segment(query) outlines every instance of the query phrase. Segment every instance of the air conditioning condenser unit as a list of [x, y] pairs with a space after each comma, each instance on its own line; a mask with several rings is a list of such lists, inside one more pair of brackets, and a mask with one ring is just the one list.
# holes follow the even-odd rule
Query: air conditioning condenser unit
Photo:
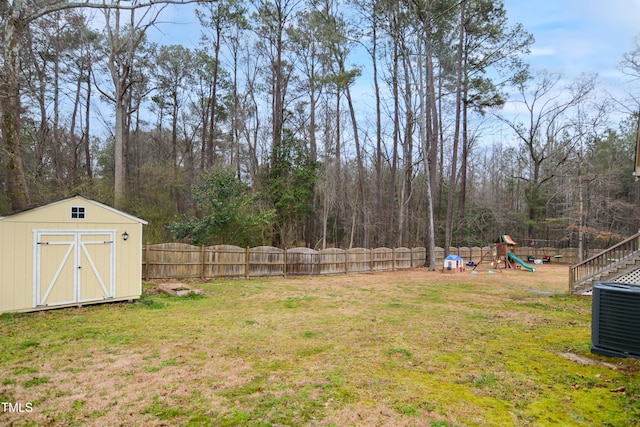
[[640, 358], [640, 286], [629, 284], [613, 282], [596, 282], [593, 289], [592, 314], [592, 344], [591, 351], [598, 354], [616, 357], [629, 357]]

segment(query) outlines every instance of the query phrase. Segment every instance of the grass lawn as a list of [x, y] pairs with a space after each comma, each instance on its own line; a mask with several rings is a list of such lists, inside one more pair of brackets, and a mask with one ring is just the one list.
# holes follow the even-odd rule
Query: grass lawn
[[191, 426], [524, 426], [528, 425], [625, 426], [640, 424], [640, 361], [590, 355], [591, 298], [565, 295], [568, 279], [567, 266], [541, 265], [535, 273], [520, 271], [450, 275], [422, 270], [341, 276], [214, 281], [198, 285], [205, 290], [204, 296], [178, 298], [153, 293], [155, 284], [146, 284], [144, 297], [134, 304], [109, 304], [25, 314], [0, 315], [0, 402], [11, 402], [14, 411], [0, 404], [0, 425]]

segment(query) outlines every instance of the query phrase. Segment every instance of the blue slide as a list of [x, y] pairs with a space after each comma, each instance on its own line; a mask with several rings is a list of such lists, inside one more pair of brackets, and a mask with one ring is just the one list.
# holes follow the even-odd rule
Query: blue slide
[[508, 255], [509, 259], [513, 260], [524, 268], [532, 272], [535, 272], [535, 268], [529, 265], [522, 260], [516, 256], [511, 252], [508, 252]]

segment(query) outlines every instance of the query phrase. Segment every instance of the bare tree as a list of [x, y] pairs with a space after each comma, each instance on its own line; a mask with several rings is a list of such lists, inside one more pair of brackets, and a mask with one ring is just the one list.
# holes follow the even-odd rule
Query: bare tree
[[197, 0], [159, 0], [125, 3], [119, 0], [109, 3], [90, 0], [81, 2], [25, 0], [0, 0], [0, 36], [2, 43], [2, 66], [0, 70], [0, 129], [2, 149], [6, 156], [7, 190], [12, 209], [16, 210], [26, 208], [30, 203], [30, 199], [22, 157], [21, 148], [23, 144], [21, 132], [22, 120], [21, 89], [25, 84], [21, 81], [22, 69], [22, 58], [21, 53], [26, 32], [30, 24], [40, 18], [66, 9], [93, 8], [107, 10], [126, 10], [147, 9], [153, 5], [164, 4], [187, 4]]
[[292, 65], [285, 60], [286, 51], [287, 37], [286, 28], [291, 22], [294, 12], [298, 5], [299, 0], [261, 0], [257, 6], [258, 10], [254, 17], [257, 21], [257, 32], [262, 41], [260, 45], [267, 52], [269, 57], [270, 75], [272, 123], [271, 122], [272, 144], [271, 162], [274, 163], [277, 151], [282, 142], [285, 118], [285, 104], [292, 74]]
[[543, 71], [534, 82], [531, 92], [528, 92], [530, 80], [520, 81], [518, 87], [526, 115], [522, 120], [518, 117], [510, 119], [499, 116], [497, 117], [510, 127], [521, 144], [526, 157], [521, 158], [522, 166], [519, 173], [515, 178], [526, 183], [525, 197], [527, 202], [529, 226], [527, 232], [529, 238], [537, 231], [536, 224], [541, 218], [541, 210], [545, 205], [544, 185], [555, 177], [560, 167], [564, 165], [573, 149], [576, 142], [575, 135], [567, 135], [567, 131], [572, 125], [569, 115], [575, 113], [575, 109], [591, 94], [594, 88], [595, 76], [585, 77], [565, 87], [560, 86], [561, 76]]
[[133, 88], [136, 84], [145, 83], [145, 75], [140, 69], [140, 63], [137, 61], [140, 47], [146, 39], [146, 31], [154, 25], [163, 8], [154, 9], [143, 9], [141, 18], [136, 18], [136, 9], [125, 10], [129, 15], [128, 23], [124, 18], [124, 11], [117, 9], [104, 10], [106, 34], [106, 39], [108, 44], [107, 67], [113, 87], [112, 91], [98, 86], [99, 91], [115, 105], [114, 148], [114, 206], [120, 208], [125, 203], [127, 175], [127, 136], [129, 132], [130, 115], [139, 109], [139, 103], [131, 103]]

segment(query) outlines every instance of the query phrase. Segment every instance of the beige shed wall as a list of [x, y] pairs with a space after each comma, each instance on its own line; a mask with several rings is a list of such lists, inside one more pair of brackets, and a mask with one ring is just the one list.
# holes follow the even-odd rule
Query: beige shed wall
[[[92, 230], [115, 231], [115, 291], [114, 300], [123, 300], [139, 298], [141, 294], [141, 271], [142, 223], [135, 218], [111, 209], [81, 197], [76, 197], [6, 217], [0, 220], [0, 312], [33, 310], [34, 296], [34, 230], [69, 230], [73, 231]], [[86, 208], [86, 220], [70, 220], [70, 211], [72, 206], [82, 206]], [[127, 241], [123, 241], [122, 234], [126, 231], [129, 236]]]
[[[127, 228], [121, 228], [116, 234], [116, 297], [125, 298], [139, 298], [141, 294], [142, 290], [142, 224], [136, 223]], [[122, 233], [126, 230], [129, 235], [127, 242], [122, 239]]]
[[17, 310], [33, 306], [33, 238], [30, 227], [23, 223], [7, 224], [0, 222], [0, 312]]

